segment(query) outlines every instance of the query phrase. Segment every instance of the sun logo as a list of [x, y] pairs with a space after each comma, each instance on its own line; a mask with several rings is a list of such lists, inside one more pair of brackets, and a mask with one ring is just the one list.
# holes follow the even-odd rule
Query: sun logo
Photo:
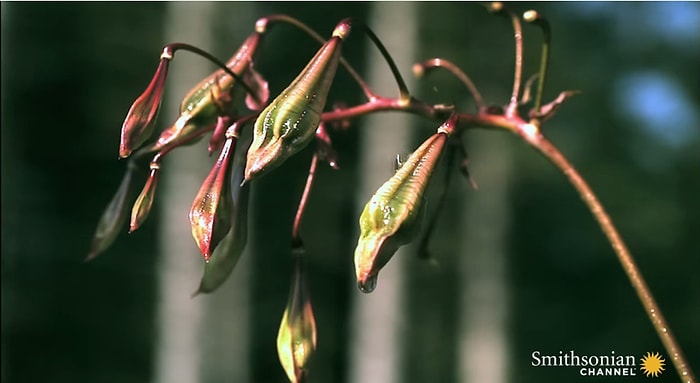
[[665, 370], [664, 365], [665, 365], [665, 361], [662, 356], [658, 352], [654, 353], [648, 352], [641, 360], [641, 371], [648, 377], [652, 376], [657, 377], [661, 372]]

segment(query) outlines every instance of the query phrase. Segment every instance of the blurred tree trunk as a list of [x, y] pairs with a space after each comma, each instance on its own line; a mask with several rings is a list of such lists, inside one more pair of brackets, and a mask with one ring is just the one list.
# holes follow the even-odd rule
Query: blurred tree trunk
[[[187, 215], [197, 191], [212, 165], [212, 159], [207, 156], [207, 139], [195, 145], [179, 149], [165, 159], [162, 176], [162, 189], [158, 191], [161, 204], [160, 246], [158, 320], [157, 325], [159, 336], [156, 348], [156, 382], [175, 382], [248, 381], [247, 336], [248, 332], [247, 287], [248, 262], [242, 260], [234, 272], [235, 276], [212, 295], [189, 298], [197, 287], [203, 271], [203, 260], [193, 240]], [[168, 3], [168, 18], [165, 25], [167, 42], [188, 42], [212, 53], [223, 61], [230, 55], [243, 40], [254, 23], [253, 4], [196, 3]], [[171, 122], [177, 115], [181, 99], [190, 88], [215, 69], [210, 63], [189, 53], [179, 53], [170, 71], [163, 115], [164, 121]], [[236, 23], [223, 24], [220, 28], [230, 33], [225, 36], [213, 35], [219, 24], [224, 22], [222, 14], [235, 8]], [[220, 39], [226, 41], [225, 54], [218, 54], [217, 43]]]
[[[398, 382], [401, 378], [400, 370], [404, 336], [404, 279], [407, 251], [403, 249], [398, 251], [380, 274], [376, 290], [367, 296], [355, 288], [351, 326], [349, 382]], [[411, 151], [411, 116], [394, 114], [375, 114], [367, 118], [361, 132], [360, 144], [362, 156], [359, 169], [360, 179], [357, 195], [357, 218], [373, 194], [392, 174], [392, 163], [397, 155]], [[416, 8], [414, 3], [380, 3], [373, 3], [368, 23], [386, 46], [391, 47], [392, 56], [403, 73], [407, 73], [415, 58]], [[389, 96], [397, 96], [397, 85], [386, 62], [374, 45], [369, 45], [369, 67], [367, 81], [377, 93]], [[406, 78], [410, 89], [412, 76]]]
[[460, 281], [458, 322], [459, 366], [459, 382], [480, 382], [503, 383], [509, 380], [509, 364], [508, 321], [509, 303], [506, 267], [509, 236], [510, 210], [508, 181], [512, 173], [511, 146], [502, 134], [488, 134], [470, 135], [471, 156], [478, 159], [471, 168], [472, 174], [478, 174], [478, 179], [483, 188], [480, 192], [464, 194], [468, 199], [459, 228], [464, 234], [459, 244], [461, 255], [458, 260]]

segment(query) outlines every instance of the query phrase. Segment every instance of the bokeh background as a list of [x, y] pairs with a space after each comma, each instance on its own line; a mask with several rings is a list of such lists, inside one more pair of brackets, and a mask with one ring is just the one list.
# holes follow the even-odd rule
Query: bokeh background
[[[301, 19], [327, 37], [338, 20], [350, 16], [367, 22], [387, 45], [416, 96], [435, 103], [455, 103], [466, 112], [475, 108], [461, 85], [443, 72], [415, 81], [410, 70], [413, 62], [437, 56], [452, 60], [470, 74], [489, 103], [505, 105], [511, 88], [513, 61], [512, 31], [508, 19], [491, 15], [477, 3], [2, 3], [2, 296], [1, 377], [3, 382], [286, 382], [275, 351], [275, 338], [287, 297], [291, 269], [289, 232], [311, 154], [308, 149], [254, 185], [248, 250], [228, 282], [214, 294], [191, 299], [203, 264], [189, 233], [187, 214], [191, 201], [213, 160], [202, 145], [173, 152], [165, 161], [154, 213], [138, 232], [121, 235], [109, 250], [92, 262], [83, 263], [99, 216], [119, 184], [126, 162], [117, 160], [119, 129], [130, 104], [150, 80], [163, 44], [177, 40], [199, 45], [225, 60], [252, 30], [257, 17], [284, 12]], [[511, 134], [476, 130], [465, 135], [478, 192], [455, 176], [431, 247], [433, 262], [418, 260], [413, 245], [396, 255], [380, 276], [378, 290], [366, 296], [354, 284], [352, 260], [360, 208], [392, 170], [391, 158], [418, 145], [437, 125], [420, 117], [391, 114], [356, 119], [349, 130], [332, 133], [342, 170], [321, 167], [302, 230], [309, 257], [309, 282], [319, 330], [319, 345], [310, 369], [309, 382], [472, 382], [642, 381], [646, 377], [582, 377], [575, 368], [532, 368], [530, 353], [556, 354], [573, 350], [580, 355], [635, 355], [664, 350], [602, 233], [562, 174]], [[545, 132], [592, 185], [621, 231], [697, 374], [700, 370], [700, 108], [700, 3], [513, 3], [516, 13], [535, 7], [553, 24], [553, 47], [545, 100], [569, 88], [583, 91], [546, 124]], [[290, 26], [272, 29], [257, 66], [276, 94], [288, 84], [316, 51], [318, 44]], [[389, 71], [358, 28], [344, 47], [344, 54], [380, 94], [396, 94]], [[175, 59], [159, 127], [174, 121], [178, 99], [214, 66], [185, 52]], [[537, 71], [542, 34], [535, 27], [524, 25], [526, 76]], [[328, 101], [362, 102], [361, 92], [341, 68]], [[669, 362], [659, 381], [679, 381]]]

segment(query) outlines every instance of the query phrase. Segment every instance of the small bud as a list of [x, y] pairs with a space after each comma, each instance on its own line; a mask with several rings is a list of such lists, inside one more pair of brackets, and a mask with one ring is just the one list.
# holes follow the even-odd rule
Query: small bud
[[231, 179], [232, 201], [232, 216], [231, 229], [214, 251], [209, 261], [205, 263], [204, 272], [198, 289], [193, 296], [203, 293], [211, 293], [221, 286], [229, 276], [233, 270], [244, 250], [247, 242], [248, 206], [250, 191], [250, 185], [248, 184], [239, 187], [243, 179], [244, 167], [244, 163], [237, 167]]
[[160, 62], [155, 74], [146, 90], [140, 95], [132, 105], [122, 126], [120, 146], [119, 153], [121, 158], [125, 158], [149, 139], [152, 133], [161, 102], [164, 87], [168, 69], [169, 63], [172, 58], [172, 54], [166, 49], [161, 56]]
[[303, 381], [310, 358], [316, 348], [317, 340], [317, 330], [311, 301], [307, 291], [305, 276], [302, 263], [302, 258], [298, 256], [292, 289], [280, 326], [277, 339], [277, 349], [280, 362], [285, 371], [290, 382], [297, 383]]
[[379, 188], [364, 208], [360, 218], [360, 237], [355, 251], [354, 260], [358, 287], [364, 292], [368, 293], [374, 290], [379, 272], [399, 248], [412, 240], [419, 227], [423, 196], [432, 175], [445, 146], [446, 139], [456, 124], [456, 117], [451, 117], [407, 159], [390, 179]]
[[229, 167], [234, 151], [235, 138], [230, 138], [225, 143], [216, 162], [201, 187], [193, 203], [189, 216], [192, 229], [192, 234], [204, 258], [208, 261], [216, 247], [230, 229], [230, 208], [232, 204], [230, 190], [230, 176]]
[[156, 162], [152, 162], [150, 166], [150, 173], [142, 191], [135, 202], [132, 208], [129, 233], [133, 232], [138, 229], [148, 216], [153, 205], [158, 178], [160, 164]]
[[134, 168], [130, 165], [117, 191], [103, 213], [98, 223], [93, 239], [90, 250], [86, 260], [91, 260], [104, 251], [111, 245], [118, 235], [126, 220], [128, 207], [127, 202], [133, 188], [133, 178]]
[[290, 85], [261, 112], [255, 123], [252, 142], [248, 150], [245, 180], [249, 181], [275, 168], [309, 144], [321, 120], [321, 115], [326, 103], [327, 96], [341, 56], [342, 40], [349, 34], [349, 23], [341, 22], [334, 32], [333, 37], [325, 43], [304, 69]]

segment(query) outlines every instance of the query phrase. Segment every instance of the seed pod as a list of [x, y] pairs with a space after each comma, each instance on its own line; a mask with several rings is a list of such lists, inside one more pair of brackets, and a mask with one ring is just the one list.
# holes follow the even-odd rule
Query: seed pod
[[306, 369], [310, 358], [316, 348], [317, 340], [317, 330], [311, 301], [307, 291], [304, 271], [301, 257], [297, 257], [295, 273], [289, 298], [280, 326], [277, 339], [277, 347], [279, 359], [291, 383], [303, 382], [306, 373]]
[[[216, 124], [219, 116], [230, 116], [234, 114], [232, 109], [246, 92], [242, 86], [236, 86], [237, 80], [223, 70], [219, 69], [204, 79], [187, 93], [180, 106], [180, 115], [172, 125], [163, 131], [150, 150], [159, 151], [186, 143], [193, 143], [197, 141], [196, 137]], [[256, 98], [262, 103], [266, 102], [267, 84], [258, 73], [248, 74], [252, 69], [252, 62], [262, 35], [253, 32], [246, 40], [238, 50], [228, 61], [226, 65], [234, 74], [245, 79], [252, 89], [256, 91]]]
[[132, 208], [129, 232], [133, 232], [139, 228], [141, 224], [145, 221], [152, 208], [158, 180], [159, 167], [159, 163], [153, 161], [150, 165], [150, 173], [142, 191], [136, 200]]
[[402, 165], [390, 179], [379, 188], [364, 208], [359, 221], [361, 231], [354, 258], [358, 287], [364, 292], [370, 292], [374, 290], [378, 273], [400, 247], [410, 242], [418, 230], [423, 196], [429, 181], [444, 148], [447, 137], [456, 121], [451, 118], [439, 128], [437, 133], [428, 138]]
[[213, 251], [230, 229], [232, 199], [229, 188], [230, 180], [229, 164], [234, 153], [236, 139], [233, 137], [228, 139], [224, 145], [217, 160], [209, 174], [203, 183], [194, 201], [189, 215], [193, 237], [206, 261], [208, 261]]
[[289, 86], [262, 111], [255, 123], [252, 142], [247, 154], [246, 182], [258, 177], [280, 165], [290, 157], [304, 148], [313, 138], [321, 119], [321, 114], [325, 106], [328, 93], [341, 56], [342, 40], [348, 36], [350, 31], [349, 20], [345, 19], [337, 26], [331, 39], [324, 44], [304, 69]]
[[[216, 110], [217, 104], [217, 98], [227, 94], [229, 95], [237, 80], [231, 76], [222, 69], [219, 69], [204, 79], [198, 84], [190, 90], [183, 100], [180, 106], [180, 114], [188, 113], [194, 117], [200, 114], [208, 115], [211, 109]], [[250, 68], [259, 43], [262, 35], [258, 33], [252, 33], [244, 42], [234, 55], [226, 62], [226, 66], [239, 77], [244, 77], [246, 71]]]
[[129, 110], [122, 126], [119, 152], [120, 158], [125, 158], [149, 139], [153, 130], [162, 99], [162, 95], [168, 70], [169, 63], [172, 58], [172, 52], [167, 49], [162, 53], [160, 62], [155, 74], [146, 90], [138, 97]]
[[91, 260], [104, 251], [111, 245], [118, 235], [126, 220], [128, 208], [127, 201], [133, 190], [133, 174], [135, 170], [134, 166], [129, 166], [123, 179], [117, 191], [103, 213], [98, 223], [93, 239], [89, 253], [86, 260]]
[[249, 184], [238, 186], [242, 183], [245, 164], [243, 162], [235, 168], [235, 171], [231, 178], [232, 202], [232, 216], [231, 229], [214, 251], [210, 259], [205, 265], [204, 273], [198, 289], [192, 296], [202, 293], [211, 293], [224, 283], [233, 270], [237, 262], [244, 250], [247, 242], [248, 206], [250, 188]]

